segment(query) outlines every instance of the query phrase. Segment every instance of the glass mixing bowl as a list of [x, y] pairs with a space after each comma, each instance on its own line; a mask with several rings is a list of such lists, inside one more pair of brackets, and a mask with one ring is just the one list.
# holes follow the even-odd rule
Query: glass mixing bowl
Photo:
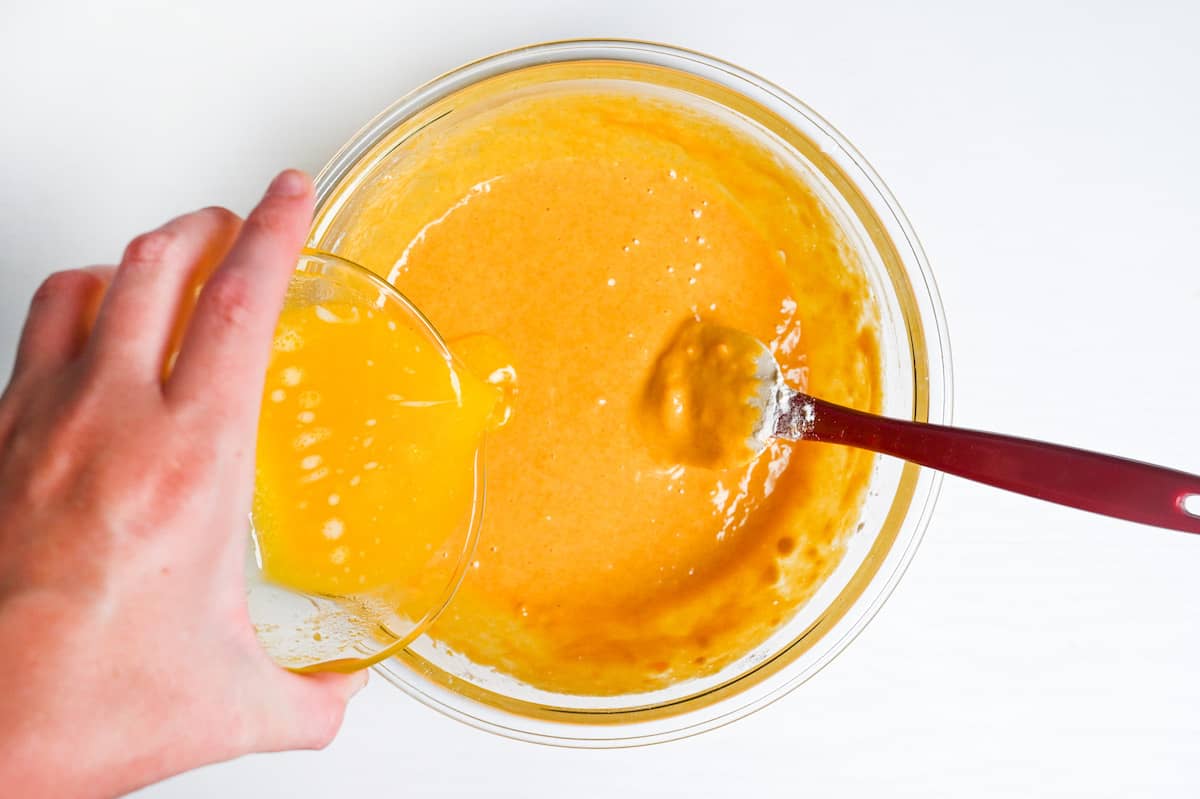
[[[879, 311], [884, 388], [883, 413], [894, 417], [945, 424], [950, 421], [951, 385], [949, 346], [939, 296], [922, 250], [902, 211], [871, 167], [830, 124], [781, 89], [748, 72], [708, 56], [661, 45], [629, 41], [582, 40], [536, 45], [488, 57], [438, 78], [398, 101], [365, 127], [331, 160], [317, 178], [318, 207], [311, 245], [337, 253], [340, 239], [339, 220], [352, 213], [358, 192], [384, 171], [397, 146], [412, 137], [437, 137], [440, 126], [462, 122], [504, 100], [570, 82], [653, 93], [699, 108], [750, 134], [808, 182], [840, 225], [869, 279]], [[473, 726], [518, 739], [557, 745], [588, 747], [632, 746], [677, 738], [720, 726], [763, 707], [808, 679], [840, 652], [878, 611], [910, 561], [928, 521], [940, 483], [938, 474], [892, 459], [878, 458], [861, 517], [840, 565], [807, 603], [772, 636], [719, 673], [652, 692], [621, 696], [580, 696], [545, 692], [448, 652], [425, 635], [376, 667], [390, 682], [427, 705]]]
[[[303, 593], [272, 582], [263, 572], [263, 561], [252, 519], [246, 567], [248, 608], [259, 641], [276, 662], [290, 668], [346, 671], [365, 668], [398, 652], [424, 632], [446, 606], [463, 578], [480, 530], [484, 485], [482, 455], [475, 453], [471, 506], [460, 522], [425, 555], [421, 579], [402, 586], [389, 586], [377, 591], [338, 596]], [[300, 308], [328, 303], [347, 303], [356, 308], [374, 308], [412, 331], [437, 352], [450, 368], [454, 360], [444, 341], [427, 319], [394, 287], [359, 265], [326, 253], [306, 251], [301, 254], [285, 297], [285, 307]], [[403, 516], [381, 519], [380, 532], [422, 549], [428, 537], [417, 532]], [[364, 368], [356, 376], [360, 385], [371, 387], [379, 371]], [[263, 414], [274, 412], [271, 403], [265, 404]], [[353, 373], [349, 357], [344, 368]]]

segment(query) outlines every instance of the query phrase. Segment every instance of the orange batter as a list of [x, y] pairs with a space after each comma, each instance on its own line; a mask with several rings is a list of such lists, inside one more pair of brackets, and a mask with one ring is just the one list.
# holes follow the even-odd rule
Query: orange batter
[[408, 138], [341, 212], [335, 250], [391, 279], [450, 339], [484, 333], [505, 344], [521, 383], [510, 423], [488, 437], [487, 502], [478, 555], [456, 598], [430, 634], [454, 651], [548, 691], [612, 695], [649, 690], [716, 670], [766, 638], [834, 568], [858, 516], [872, 467], [872, 455], [845, 448], [775, 443], [748, 465], [724, 470], [663, 465], [648, 446], [635, 421], [654, 362], [683, 322], [694, 317], [746, 331], [770, 345], [791, 385], [854, 408], [878, 410], [881, 388], [876, 312], [865, 277], [824, 208], [801, 179], [749, 138], [711, 116], [661, 100], [600, 89], [547, 91], [504, 102], [456, 126], [452, 121]]
[[668, 466], [678, 464], [724, 469], [748, 462], [759, 449], [758, 433], [766, 420], [768, 395], [774, 388], [774, 372], [761, 362], [764, 355], [761, 343], [740, 331], [691, 319], [680, 328], [655, 363], [642, 398], [639, 414], [640, 427], [653, 453]]

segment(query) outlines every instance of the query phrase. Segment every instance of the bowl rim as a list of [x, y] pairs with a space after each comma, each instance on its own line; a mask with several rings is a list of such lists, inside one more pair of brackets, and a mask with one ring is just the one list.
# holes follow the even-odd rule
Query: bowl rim
[[[493, 77], [541, 65], [601, 61], [670, 68], [715, 83], [752, 104], [761, 104], [804, 138], [811, 136], [795, 127], [801, 117], [820, 133], [819, 146], [873, 215], [884, 215], [882, 236], [898, 250], [899, 265], [912, 290], [920, 343], [909, 336], [914, 362], [914, 416], [946, 425], [951, 422], [953, 381], [949, 335], [938, 289], [920, 242], [894, 196], [868, 162], [833, 125], [784, 89], [752, 72], [697, 51], [649, 41], [583, 38], [552, 41], [519, 47], [479, 58], [429, 81], [397, 100], [366, 124], [332, 157], [316, 178], [318, 213], [311, 240], [321, 239], [323, 222], [336, 216], [337, 209], [326, 209], [337, 188], [383, 138], [422, 110], [460, 90]], [[788, 667], [797, 664], [804, 649], [765, 675], [726, 696], [718, 696], [696, 707], [679, 707], [697, 698], [693, 695], [655, 708], [641, 707], [610, 713], [547, 707], [517, 699], [508, 703], [480, 699], [489, 691], [454, 690], [446, 680], [439, 685], [426, 661], [408, 649], [400, 655], [398, 670], [387, 661], [375, 666], [384, 678], [429, 707], [472, 726], [507, 737], [555, 746], [598, 748], [639, 746], [686, 737], [744, 718], [795, 689], [840, 654], [878, 612], [907, 569], [927, 527], [940, 490], [942, 474], [907, 464], [904, 470], [911, 494], [878, 566], [828, 630], [829, 644], [803, 671], [788, 675]], [[703, 694], [712, 694], [758, 669], [752, 669]], [[908, 527], [906, 541], [900, 539], [900, 525]], [[796, 641], [770, 659], [787, 654]]]

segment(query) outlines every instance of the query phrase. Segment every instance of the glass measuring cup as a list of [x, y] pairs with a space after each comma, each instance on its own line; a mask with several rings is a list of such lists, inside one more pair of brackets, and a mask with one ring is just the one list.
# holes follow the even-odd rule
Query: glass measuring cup
[[[273, 581], [264, 570], [260, 533], [252, 515], [246, 562], [248, 608], [259, 641], [278, 664], [297, 670], [351, 670], [364, 668], [398, 652], [419, 636], [448, 604], [463, 577], [478, 536], [483, 502], [483, 457], [477, 450], [473, 461], [472, 492], [468, 510], [448, 534], [431, 538], [406, 523], [400, 501], [381, 509], [377, 529], [380, 535], [403, 537], [401, 547], [421, 548], [421, 552], [404, 550], [421, 568], [392, 584], [357, 593], [335, 595], [301, 592]], [[375, 308], [406, 327], [445, 361], [448, 372], [455, 369], [452, 355], [432, 324], [395, 288], [368, 270], [335, 256], [308, 250], [302, 253], [285, 297], [285, 310], [344, 303], [355, 308]], [[366, 369], [355, 376], [369, 391], [385, 390], [379, 381], [390, 365], [381, 363], [378, 369]], [[264, 402], [263, 415], [275, 412], [270, 402]], [[343, 368], [356, 368], [350, 352]]]

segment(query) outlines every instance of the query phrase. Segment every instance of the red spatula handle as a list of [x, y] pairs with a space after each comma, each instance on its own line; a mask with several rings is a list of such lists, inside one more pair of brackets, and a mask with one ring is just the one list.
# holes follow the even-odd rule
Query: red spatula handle
[[1121, 519], [1192, 533], [1200, 533], [1200, 516], [1188, 511], [1200, 504], [1200, 476], [1123, 458], [1047, 443], [983, 432], [885, 418], [859, 412], [810, 397], [812, 412], [805, 421], [803, 439], [839, 443], [886, 454], [964, 478], [1033, 497]]

